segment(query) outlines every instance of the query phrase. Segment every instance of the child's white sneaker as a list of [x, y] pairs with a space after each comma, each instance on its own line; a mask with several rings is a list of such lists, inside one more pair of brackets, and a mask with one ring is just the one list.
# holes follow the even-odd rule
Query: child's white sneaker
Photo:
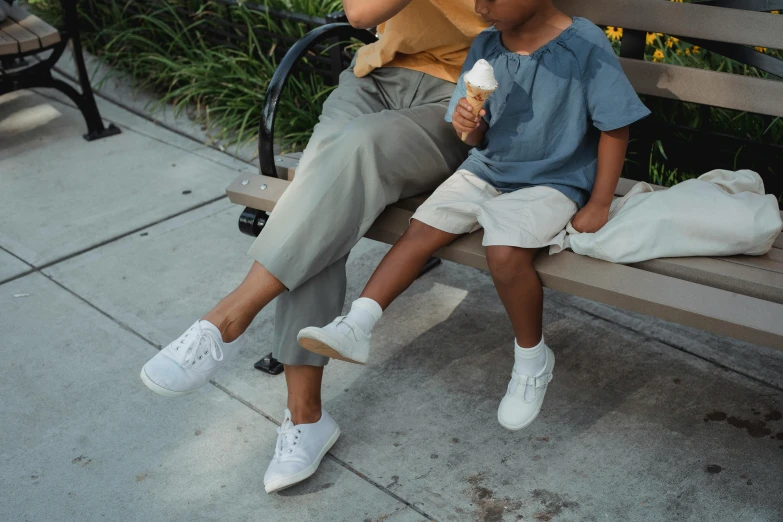
[[498, 411], [498, 421], [504, 427], [510, 430], [519, 430], [531, 424], [540, 412], [548, 385], [552, 378], [552, 373], [555, 362], [554, 354], [549, 347], [545, 346], [546, 360], [543, 370], [534, 376], [523, 375], [514, 370], [505, 396], [501, 401]]
[[164, 348], [143, 366], [140, 376], [142, 381], [153, 392], [166, 396], [179, 396], [194, 392], [209, 381], [222, 365], [229, 360], [239, 351], [240, 343], [239, 338], [231, 343], [224, 343], [220, 332], [216, 326], [204, 319], [195, 323], [182, 335]]
[[328, 357], [354, 363], [365, 364], [369, 357], [371, 335], [365, 333], [350, 317], [342, 316], [337, 318], [331, 323], [322, 328], [314, 327], [308, 327], [301, 330], [297, 337], [300, 345], [307, 350]]
[[291, 412], [286, 408], [282, 425], [277, 429], [278, 435], [274, 457], [267, 469], [264, 476], [265, 492], [270, 493], [294, 485], [308, 478], [314, 474], [323, 458], [340, 436], [340, 428], [328, 413], [322, 410], [320, 420], [315, 423], [294, 425], [291, 419]]

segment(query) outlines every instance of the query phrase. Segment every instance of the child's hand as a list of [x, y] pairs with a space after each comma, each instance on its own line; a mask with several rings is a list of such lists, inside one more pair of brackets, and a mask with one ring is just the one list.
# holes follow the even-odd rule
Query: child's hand
[[601, 229], [608, 221], [610, 206], [589, 202], [580, 210], [579, 210], [573, 218], [571, 224], [573, 228], [582, 233], [594, 233]]
[[488, 126], [483, 117], [487, 112], [482, 108], [478, 116], [474, 116], [472, 112], [472, 107], [465, 97], [459, 100], [452, 115], [452, 123], [459, 136], [465, 133], [469, 133], [466, 143], [470, 145], [475, 146], [482, 142]]

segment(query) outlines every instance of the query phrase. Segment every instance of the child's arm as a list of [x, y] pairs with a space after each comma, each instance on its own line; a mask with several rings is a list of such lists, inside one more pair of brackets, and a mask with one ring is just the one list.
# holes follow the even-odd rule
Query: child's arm
[[478, 116], [474, 116], [472, 112], [472, 107], [465, 97], [459, 100], [452, 115], [452, 123], [459, 136], [465, 133], [469, 133], [465, 143], [470, 146], [476, 147], [483, 142], [488, 126], [483, 117], [487, 112], [483, 109], [480, 111]]
[[622, 172], [629, 136], [629, 130], [627, 126], [615, 130], [601, 133], [598, 149], [597, 172], [595, 183], [589, 201], [574, 217], [571, 224], [577, 231], [589, 233], [596, 232], [607, 223], [610, 207], [619, 178]]

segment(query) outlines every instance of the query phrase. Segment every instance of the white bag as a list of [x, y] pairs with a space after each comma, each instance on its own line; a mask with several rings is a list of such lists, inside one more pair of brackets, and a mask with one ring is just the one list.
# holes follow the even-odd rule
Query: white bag
[[[714, 170], [694, 179], [685, 181], [666, 190], [654, 191], [648, 183], [640, 182], [625, 196], [612, 202], [608, 223], [596, 233], [579, 233], [568, 223], [565, 246], [577, 253], [617, 263], [631, 263], [663, 257], [751, 255], [762, 255], [769, 251], [783, 227], [777, 200], [773, 195], [765, 195], [763, 182], [757, 173], [747, 170], [736, 171]], [[560, 249], [552, 246], [550, 254], [557, 253]]]

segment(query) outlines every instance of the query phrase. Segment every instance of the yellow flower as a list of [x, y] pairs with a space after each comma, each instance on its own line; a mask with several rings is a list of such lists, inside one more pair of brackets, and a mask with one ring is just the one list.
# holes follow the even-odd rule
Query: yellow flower
[[670, 1], [682, 3], [684, 1], [682, 0], [670, 0]]
[[616, 28], [612, 26], [608, 26], [605, 32], [610, 40], [614, 41], [621, 40], [623, 33], [623, 28]]
[[654, 44], [656, 40], [656, 36], [660, 37], [661, 35], [662, 37], [662, 33], [646, 33], [646, 44], [648, 45], [652, 45]]
[[764, 53], [768, 50], [767, 49], [766, 47], [756, 46], [755, 49], [756, 51]]
[[663, 60], [664, 56], [664, 52], [660, 49], [656, 49], [653, 55], [653, 61], [659, 62]]
[[780, 11], [778, 10], [775, 10], [771, 11], [771, 14], [780, 14]]
[[[677, 49], [676, 52], [677, 55], [683, 55], [683, 51], [679, 49]], [[684, 54], [690, 54], [686, 49], [686, 53]]]
[[[690, 48], [685, 50], [685, 55], [691, 55], [691, 50]], [[680, 54], [680, 52], [678, 49], [677, 54]]]
[[666, 41], [666, 45], [667, 47], [672, 48], [675, 43], [679, 42], [679, 40], [677, 38], [673, 37], [668, 37]]
[[691, 50], [692, 50], [693, 54], [699, 54], [700, 52], [700, 47], [694, 45]]

